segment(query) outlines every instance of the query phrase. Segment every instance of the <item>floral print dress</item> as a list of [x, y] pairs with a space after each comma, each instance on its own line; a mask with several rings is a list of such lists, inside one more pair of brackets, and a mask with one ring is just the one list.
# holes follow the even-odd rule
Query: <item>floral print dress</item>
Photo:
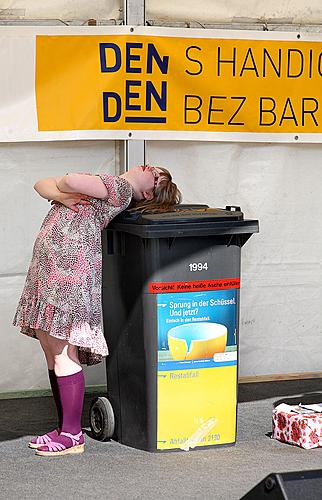
[[101, 232], [113, 218], [129, 205], [132, 197], [132, 187], [125, 179], [107, 174], [99, 174], [107, 189], [108, 195], [106, 199], [90, 198], [90, 205], [78, 205], [79, 211], [75, 212], [63, 205], [53, 205], [42, 224], [34, 245], [32, 258], [24, 287], [13, 322], [14, 326], [18, 326], [23, 334], [36, 338], [35, 329], [44, 330], [54, 337], [65, 340], [79, 347], [79, 359], [82, 364], [92, 365], [100, 362], [108, 353], [107, 345], [103, 333], [101, 292], [102, 288], [102, 259]]

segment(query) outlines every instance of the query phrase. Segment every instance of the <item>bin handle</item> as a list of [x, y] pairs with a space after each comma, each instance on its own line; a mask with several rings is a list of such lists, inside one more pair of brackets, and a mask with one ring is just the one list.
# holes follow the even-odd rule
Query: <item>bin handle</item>
[[241, 212], [241, 207], [237, 206], [230, 205], [232, 206], [226, 206], [226, 210], [228, 211], [237, 212]]

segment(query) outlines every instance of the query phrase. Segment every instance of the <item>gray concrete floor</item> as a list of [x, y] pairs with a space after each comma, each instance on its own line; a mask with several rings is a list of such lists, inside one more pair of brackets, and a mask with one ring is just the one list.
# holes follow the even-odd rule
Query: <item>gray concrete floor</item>
[[[236, 446], [206, 449], [190, 452], [175, 452], [163, 454], [155, 454], [130, 448], [112, 441], [103, 443], [86, 436], [86, 450], [83, 455], [54, 458], [39, 458], [27, 446], [29, 438], [35, 434], [47, 431], [54, 426], [54, 409], [50, 398], [41, 398], [0, 400], [0, 498], [7, 499], [93, 499], [108, 498], [112, 500], [207, 499], [238, 500], [269, 473], [317, 469], [322, 468], [322, 449], [306, 450], [278, 442], [270, 439], [272, 409], [279, 401], [292, 402], [322, 402], [322, 380], [299, 381], [240, 385], [239, 393], [238, 422], [238, 440]], [[91, 397], [87, 396], [84, 407], [83, 426], [88, 427], [88, 409]]]

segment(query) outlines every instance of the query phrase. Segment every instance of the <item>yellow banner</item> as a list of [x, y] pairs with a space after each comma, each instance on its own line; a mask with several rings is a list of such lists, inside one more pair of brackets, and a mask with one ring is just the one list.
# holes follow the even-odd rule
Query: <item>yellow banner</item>
[[206, 38], [144, 35], [135, 34], [116, 35], [41, 35], [36, 37], [36, 95], [38, 126], [39, 131], [99, 130], [123, 131], [141, 130], [193, 132], [291, 134], [314, 134], [322, 132], [321, 108], [322, 104], [322, 45], [320, 41]]

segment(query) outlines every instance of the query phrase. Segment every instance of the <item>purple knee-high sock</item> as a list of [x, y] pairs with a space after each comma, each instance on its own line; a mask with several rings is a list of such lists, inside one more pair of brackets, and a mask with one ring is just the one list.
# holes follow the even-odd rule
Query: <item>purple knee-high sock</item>
[[62, 409], [63, 418], [61, 431], [73, 434], [74, 435], [78, 434], [81, 430], [81, 419], [83, 407], [85, 383], [84, 378], [83, 370], [82, 370], [74, 374], [66, 376], [57, 377], [57, 381]]
[[62, 427], [62, 407], [60, 399], [59, 391], [58, 387], [57, 378], [55, 373], [54, 370], [48, 370], [49, 378], [50, 383], [57, 411], [58, 417], [58, 428], [61, 429]]

